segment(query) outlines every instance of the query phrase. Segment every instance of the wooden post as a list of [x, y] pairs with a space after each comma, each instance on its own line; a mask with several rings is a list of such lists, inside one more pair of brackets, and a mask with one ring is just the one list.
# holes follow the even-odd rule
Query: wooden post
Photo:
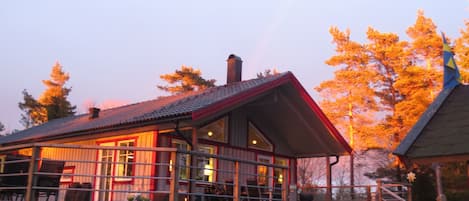
[[328, 155], [326, 158], [326, 166], [327, 172], [326, 170], [327, 182], [327, 188], [326, 199], [327, 201], [331, 201], [332, 199], [332, 188], [331, 190], [332, 185], [332, 181], [331, 169], [330, 158]]
[[407, 201], [412, 201], [412, 187], [410, 183], [408, 186], [407, 184]]
[[[189, 179], [189, 186], [188, 193], [193, 193], [194, 190], [195, 192], [196, 186], [196, 182], [194, 181], [197, 177], [197, 165], [198, 167], [197, 161], [200, 156], [194, 154], [190, 154], [190, 166], [189, 170], [190, 174]], [[198, 151], [198, 147], [197, 130], [198, 129], [194, 128], [192, 130], [192, 136], [191, 140], [192, 144], [191, 151]], [[195, 196], [188, 196], [192, 198], [189, 200], [195, 200]]]
[[239, 163], [240, 162], [236, 161], [234, 163], [234, 168], [235, 168], [234, 172], [233, 193], [233, 200], [235, 201], [239, 201], [240, 199], [240, 180], [239, 167]]
[[371, 201], [372, 200], [371, 193], [371, 186], [367, 186], [366, 188], [366, 192], [367, 198], [366, 199], [367, 201]]
[[171, 168], [172, 169], [170, 177], [170, 185], [169, 200], [174, 201], [178, 200], [178, 194], [179, 188], [178, 190], [179, 180], [179, 157], [180, 157], [177, 152], [171, 152], [171, 157], [170, 157], [172, 161]]
[[27, 182], [25, 200], [28, 201], [33, 201], [37, 200], [35, 190], [33, 189], [37, 184], [37, 177], [34, 173], [38, 171], [38, 162], [39, 158], [37, 158], [40, 154], [40, 147], [33, 145], [32, 150], [31, 160], [30, 160], [28, 172], [28, 178]]
[[[282, 188], [281, 193], [282, 201], [286, 201], [288, 200], [289, 184], [290, 178], [288, 176], [288, 169], [282, 169], [282, 173], [284, 176], [283, 175]], [[274, 187], [275, 189], [275, 186]]]
[[440, 167], [441, 167], [439, 163], [434, 163], [433, 165], [435, 172], [436, 181], [437, 187], [437, 201], [446, 201], [446, 197], [443, 192], [443, 190], [441, 178], [441, 171]]
[[377, 190], [376, 188], [377, 196], [377, 201], [382, 201], [382, 192], [381, 187], [382, 189], [382, 183], [381, 179], [378, 179], [376, 180], [377, 184]]

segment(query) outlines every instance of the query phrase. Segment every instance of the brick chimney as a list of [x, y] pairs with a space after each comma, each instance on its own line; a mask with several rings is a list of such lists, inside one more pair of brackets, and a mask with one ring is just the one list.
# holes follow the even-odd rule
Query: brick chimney
[[230, 54], [227, 60], [227, 84], [241, 81], [242, 67], [242, 62], [241, 58], [233, 54]]
[[99, 115], [100, 109], [95, 107], [91, 107], [90, 109], [89, 107], [89, 119], [94, 119], [99, 117]]

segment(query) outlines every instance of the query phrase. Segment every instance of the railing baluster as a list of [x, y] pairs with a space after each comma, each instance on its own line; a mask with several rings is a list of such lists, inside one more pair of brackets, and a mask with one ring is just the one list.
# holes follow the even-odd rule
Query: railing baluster
[[35, 201], [36, 199], [36, 194], [34, 189], [33, 189], [37, 184], [37, 176], [33, 173], [37, 172], [38, 168], [38, 162], [37, 157], [39, 156], [40, 148], [40, 147], [32, 145], [32, 153], [28, 171], [28, 177], [26, 189], [25, 198], [26, 201]]
[[179, 188], [178, 190], [179, 180], [179, 159], [180, 155], [175, 151], [174, 151], [172, 152], [171, 153], [172, 167], [171, 175], [169, 196], [169, 200], [174, 201], [178, 200], [178, 194]]

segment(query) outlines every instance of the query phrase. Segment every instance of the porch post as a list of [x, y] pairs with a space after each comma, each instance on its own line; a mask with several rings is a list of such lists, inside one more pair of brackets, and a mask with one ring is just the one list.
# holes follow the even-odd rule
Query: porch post
[[[283, 179], [281, 187], [281, 193], [282, 201], [287, 201], [288, 199], [288, 195], [290, 183], [290, 179], [288, 175], [288, 169], [282, 169]], [[275, 189], [275, 186], [274, 187]]]
[[437, 186], [437, 201], [446, 201], [446, 197], [443, 192], [441, 177], [441, 167], [439, 163], [435, 163], [434, 162], [433, 167], [435, 171], [436, 180]]
[[[191, 154], [190, 157], [190, 165], [191, 167], [189, 169], [190, 173], [189, 186], [188, 193], [194, 193], [194, 192], [196, 188], [196, 183], [194, 180], [196, 179], [197, 175], [197, 158], [201, 156], [199, 156], [194, 154]], [[191, 140], [192, 144], [191, 151], [198, 151], [198, 147], [197, 130], [196, 128], [192, 128], [192, 138]], [[195, 200], [195, 196], [193, 196], [189, 195], [189, 196], [191, 199], [189, 200]]]
[[330, 161], [330, 156], [327, 156], [326, 159], [326, 169], [327, 185], [326, 183], [327, 189], [326, 196], [326, 200], [330, 201], [332, 197], [332, 188], [331, 190], [332, 182], [331, 168]]
[[233, 200], [235, 201], [239, 201], [240, 199], [240, 182], [239, 165], [239, 161], [235, 161], [234, 164], [234, 170], [233, 193]]
[[179, 188], [178, 190], [179, 180], [179, 157], [180, 157], [177, 152], [178, 151], [173, 151], [172, 153], [171, 151], [171, 156], [172, 164], [169, 164], [173, 167], [171, 167], [170, 184], [169, 196], [169, 200], [174, 201], [178, 200], [178, 194]]
[[25, 200], [28, 201], [33, 201], [37, 200], [35, 190], [32, 188], [37, 185], [37, 178], [34, 173], [38, 171], [38, 162], [37, 158], [40, 154], [39, 155], [40, 149], [41, 148], [34, 145], [32, 147], [32, 153], [28, 171], [28, 178], [27, 182]]

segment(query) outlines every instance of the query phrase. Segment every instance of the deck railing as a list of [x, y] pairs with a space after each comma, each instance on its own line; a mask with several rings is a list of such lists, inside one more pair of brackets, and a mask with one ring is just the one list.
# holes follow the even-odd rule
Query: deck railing
[[[24, 200], [28, 201], [43, 200], [67, 201], [84, 200], [115, 201], [142, 200], [156, 200], [160, 201], [169, 200], [198, 200], [202, 201], [215, 200], [287, 200], [289, 191], [287, 182], [289, 178], [288, 167], [225, 156], [215, 155], [193, 151], [185, 151], [174, 148], [159, 147], [153, 148], [110, 146], [97, 146], [66, 144], [50, 144], [36, 143], [17, 146], [5, 147], [0, 147], [0, 200]], [[281, 176], [263, 175], [255, 174], [260, 166], [279, 172]], [[200, 165], [214, 159], [216, 165], [212, 167]], [[257, 183], [263, 179], [265, 184]]]

